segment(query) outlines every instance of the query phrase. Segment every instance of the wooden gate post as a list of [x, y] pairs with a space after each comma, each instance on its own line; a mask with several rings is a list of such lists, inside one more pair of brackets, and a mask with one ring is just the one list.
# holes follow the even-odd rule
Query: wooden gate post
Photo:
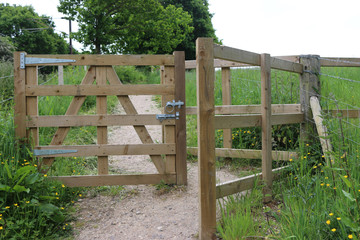
[[16, 137], [22, 140], [26, 139], [26, 104], [25, 87], [26, 83], [25, 76], [26, 76], [25, 72], [25, 68], [20, 68], [21, 54], [27, 54], [24, 52], [15, 52], [14, 55], [14, 115], [15, 133]]
[[271, 107], [271, 59], [269, 54], [262, 54], [261, 57], [261, 115], [262, 139], [262, 174], [265, 185], [263, 189], [264, 198], [263, 199], [264, 202], [268, 202], [272, 200], [272, 189], [271, 191], [273, 175], [272, 174], [272, 138]]
[[216, 223], [216, 194], [215, 190], [216, 186], [215, 157], [215, 132], [214, 117], [215, 113], [214, 100], [214, 81], [215, 77], [214, 66], [214, 47], [212, 38], [198, 38], [196, 42], [196, 52], [197, 64], [196, 68], [197, 78], [197, 107], [198, 105], [197, 116], [198, 146], [199, 184], [199, 201], [200, 205], [199, 218], [199, 238], [202, 240], [215, 239]]
[[318, 55], [304, 55], [300, 57], [300, 62], [304, 67], [303, 72], [300, 76], [300, 101], [304, 114], [305, 122], [300, 124], [300, 136], [301, 140], [308, 143], [311, 139], [310, 133], [314, 133], [316, 132], [314, 124], [310, 121], [313, 121], [313, 118], [310, 106], [310, 98], [313, 96], [320, 96], [320, 81], [319, 77], [320, 73], [320, 67], [321, 67], [319, 57]]
[[[231, 105], [231, 74], [230, 67], [222, 67], [221, 71], [222, 73], [222, 101], [223, 105]], [[232, 148], [232, 129], [223, 129], [223, 147], [226, 148]]]
[[187, 185], [187, 165], [186, 160], [187, 160], [186, 137], [186, 117], [185, 84], [185, 52], [181, 51], [175, 51], [174, 54], [174, 67], [175, 89], [175, 101], [180, 101], [184, 102], [184, 106], [176, 110], [180, 113], [180, 118], [176, 122], [175, 130], [176, 146], [176, 156], [175, 165], [177, 180], [178, 185]]

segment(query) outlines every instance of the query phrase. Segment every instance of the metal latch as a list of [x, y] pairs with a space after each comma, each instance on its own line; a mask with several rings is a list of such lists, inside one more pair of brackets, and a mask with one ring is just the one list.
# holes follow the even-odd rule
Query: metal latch
[[50, 155], [62, 154], [71, 153], [75, 153], [79, 151], [77, 150], [71, 150], [55, 149], [47, 149], [43, 150], [35, 149], [34, 148], [33, 153], [35, 156]]
[[64, 59], [46, 58], [39, 58], [29, 57], [25, 57], [25, 53], [20, 53], [20, 68], [23, 69], [24, 69], [26, 64], [44, 64], [67, 63], [76, 62], [76, 60], [70, 59]]
[[174, 111], [175, 107], [178, 107], [180, 110], [181, 106], [185, 105], [183, 104], [185, 103], [179, 100], [178, 102], [175, 102], [175, 100], [172, 101], [170, 101], [166, 103], [165, 110], [166, 112], [170, 113]]
[[158, 119], [161, 123], [163, 120], [170, 119], [179, 119], [179, 112], [174, 113], [176, 114], [158, 114], [156, 115], [156, 119]]

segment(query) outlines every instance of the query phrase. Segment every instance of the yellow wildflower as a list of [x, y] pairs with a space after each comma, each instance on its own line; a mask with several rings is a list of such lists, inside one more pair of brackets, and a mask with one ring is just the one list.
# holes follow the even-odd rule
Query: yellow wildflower
[[353, 235], [351, 234], [349, 234], [348, 237], [349, 239], [353, 239]]
[[336, 228], [334, 228], [330, 230], [333, 232], [336, 232]]
[[329, 216], [333, 216], [335, 214], [333, 213], [329, 213]]
[[340, 217], [336, 218], [336, 219], [340, 221], [342, 219]]
[[330, 222], [332, 221], [328, 220], [327, 219], [326, 224], [330, 225], [332, 223]]

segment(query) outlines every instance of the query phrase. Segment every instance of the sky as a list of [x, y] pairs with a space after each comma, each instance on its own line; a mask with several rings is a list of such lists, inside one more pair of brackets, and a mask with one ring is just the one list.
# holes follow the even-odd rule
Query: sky
[[[360, 57], [360, 0], [303, 0], [299, 1], [291, 0], [209, 0], [209, 11], [214, 14], [212, 21], [218, 37], [223, 40], [224, 45], [258, 53], [268, 53], [274, 56], [309, 54], [315, 54], [324, 57]], [[0, 0], [0, 3], [6, 3], [22, 5], [33, 5], [37, 13], [52, 16], [56, 26], [56, 30], [68, 33], [69, 25], [67, 20], [61, 19], [63, 15], [57, 11], [58, 0]], [[81, 44], [75, 42], [74, 46], [80, 50]], [[77, 31], [77, 24], [72, 24], [73, 31]]]

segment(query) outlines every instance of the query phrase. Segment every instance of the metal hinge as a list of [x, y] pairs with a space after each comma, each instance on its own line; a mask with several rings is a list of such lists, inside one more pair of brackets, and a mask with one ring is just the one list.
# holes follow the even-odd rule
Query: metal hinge
[[70, 59], [64, 59], [46, 58], [41, 58], [27, 57], [26, 58], [25, 53], [20, 53], [20, 67], [21, 69], [25, 69], [25, 65], [28, 64], [48, 64], [63, 63], [67, 63], [76, 62], [76, 60]]
[[75, 153], [79, 151], [77, 150], [70, 150], [56, 149], [44, 150], [34, 149], [33, 152], [34, 155], [36, 156], [51, 155], [62, 154], [71, 153]]
[[156, 119], [158, 119], [161, 123], [163, 120], [170, 119], [179, 119], [179, 112], [174, 113], [176, 114], [158, 114], [156, 115]]

